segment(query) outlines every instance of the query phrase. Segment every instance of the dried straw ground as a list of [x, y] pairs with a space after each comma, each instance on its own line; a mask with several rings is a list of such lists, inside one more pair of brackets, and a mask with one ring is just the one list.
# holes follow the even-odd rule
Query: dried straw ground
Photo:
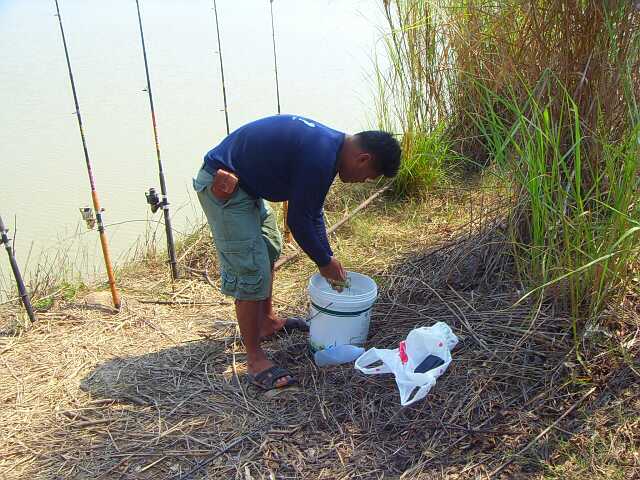
[[[567, 461], [562, 438], [578, 442], [596, 429], [589, 420], [598, 418], [616, 432], [606, 463], [587, 469], [607, 479], [611, 472], [631, 478], [640, 472], [640, 457], [630, 447], [639, 445], [637, 361], [593, 360], [588, 371], [575, 363], [569, 321], [544, 305], [524, 303], [511, 307], [519, 297], [498, 223], [478, 214], [479, 198], [435, 197], [422, 207], [391, 207], [383, 201], [343, 229], [333, 243], [348, 267], [373, 275], [383, 288], [373, 316], [369, 345], [393, 348], [414, 327], [445, 320], [461, 338], [451, 366], [424, 401], [401, 410], [392, 377], [365, 377], [347, 366], [317, 369], [308, 355], [305, 336], [295, 334], [270, 341], [265, 346], [275, 361], [291, 366], [302, 387], [275, 395], [263, 394], [244, 381], [244, 352], [233, 318], [233, 305], [211, 286], [218, 284], [206, 230], [197, 231], [181, 258], [191, 275], [172, 285], [163, 266], [151, 262], [120, 273], [125, 305], [117, 315], [100, 306], [97, 293], [85, 293], [70, 301], [60, 300], [22, 335], [0, 338], [0, 478], [111, 479], [190, 479], [201, 478], [276, 479], [487, 478], [536, 478]], [[276, 281], [277, 308], [284, 314], [305, 312], [304, 286], [312, 268], [307, 260], [299, 260], [283, 268]], [[632, 319], [618, 321], [616, 334], [633, 352], [637, 323]], [[625, 422], [612, 422], [611, 411], [623, 411]], [[5, 328], [16, 315], [15, 309], [4, 312]], [[470, 205], [477, 206], [474, 221], [470, 223]], [[602, 352], [609, 338], [602, 332]], [[333, 205], [334, 213], [345, 205]]]

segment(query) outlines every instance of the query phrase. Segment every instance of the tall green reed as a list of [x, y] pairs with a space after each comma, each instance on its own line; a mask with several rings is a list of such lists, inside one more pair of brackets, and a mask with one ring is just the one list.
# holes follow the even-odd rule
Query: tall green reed
[[[515, 256], [522, 277], [535, 293], [542, 293], [567, 307], [575, 318], [593, 318], [624, 295], [632, 280], [637, 259], [638, 205], [638, 101], [640, 97], [640, 11], [634, 2], [589, 0], [506, 0], [499, 2], [484, 0], [384, 0], [384, 9], [390, 29], [385, 41], [391, 68], [377, 72], [379, 91], [378, 113], [382, 123], [398, 125], [404, 135], [405, 150], [412, 155], [414, 141], [436, 134], [442, 151], [458, 153], [474, 166], [492, 165], [515, 189], [511, 228]], [[408, 155], [406, 168], [416, 177], [421, 166]], [[446, 158], [433, 164], [447, 165]]]
[[385, 65], [377, 62], [375, 66], [376, 96], [376, 111], [379, 128], [401, 133], [401, 142], [404, 154], [404, 161], [393, 187], [397, 196], [420, 195], [445, 178], [452, 157], [450, 143], [444, 133], [448, 111], [447, 92], [448, 77], [447, 72], [434, 70], [429, 66], [446, 62], [445, 39], [444, 30], [437, 25], [441, 14], [433, 2], [422, 0], [410, 1], [396, 0], [384, 2], [384, 14], [388, 24], [388, 32], [382, 39], [385, 52]]
[[532, 90], [524, 103], [515, 93], [504, 98], [484, 87], [483, 115], [475, 114], [474, 122], [493, 156], [497, 169], [515, 185], [519, 201], [514, 207], [510, 224], [515, 256], [522, 276], [539, 291], [567, 307], [575, 320], [580, 317], [594, 318], [608, 304], [617, 301], [626, 293], [640, 249], [637, 234], [640, 217], [640, 210], [637, 203], [638, 191], [640, 126], [636, 125], [619, 141], [612, 141], [596, 132], [589, 135], [584, 131], [580, 111], [569, 92], [559, 86], [564, 95], [550, 97], [544, 104]]

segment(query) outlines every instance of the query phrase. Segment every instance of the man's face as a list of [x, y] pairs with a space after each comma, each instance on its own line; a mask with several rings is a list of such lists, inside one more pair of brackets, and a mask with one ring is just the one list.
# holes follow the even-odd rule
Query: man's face
[[343, 164], [338, 173], [342, 182], [347, 183], [362, 183], [368, 180], [375, 180], [381, 176], [371, 154], [361, 152], [350, 157]]

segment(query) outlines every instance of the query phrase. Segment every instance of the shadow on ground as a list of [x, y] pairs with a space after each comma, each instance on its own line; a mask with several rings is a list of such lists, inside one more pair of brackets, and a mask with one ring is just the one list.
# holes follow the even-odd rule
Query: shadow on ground
[[[383, 288], [372, 319], [369, 346], [394, 348], [412, 328], [445, 320], [461, 338], [450, 368], [422, 403], [402, 409], [391, 376], [363, 376], [349, 366], [316, 369], [307, 352], [306, 338], [298, 333], [264, 344], [275, 362], [287, 365], [299, 379], [302, 387], [271, 396], [243, 381], [244, 359], [239, 339], [210, 332], [212, 337], [181, 344], [145, 355], [115, 358], [101, 364], [81, 381], [81, 388], [92, 397], [75, 411], [66, 412], [55, 436], [55, 446], [36, 474], [48, 478], [142, 478], [165, 479], [209, 478], [270, 479], [275, 478], [326, 479], [439, 478], [472, 478], [499, 470], [507, 478], [533, 478], [541, 473], [541, 463], [553, 456], [554, 442], [536, 444], [519, 457], [514, 455], [576, 403], [595, 380], [576, 382], [577, 368], [566, 359], [573, 346], [567, 319], [548, 306], [522, 303], [513, 307], [518, 294], [508, 280], [508, 265], [487, 264], [477, 247], [485, 242], [501, 249], [495, 237], [468, 237], [456, 248], [443, 248], [411, 256], [384, 272], [376, 272]], [[629, 374], [612, 383], [603, 373], [599, 390], [593, 392], [594, 407], [605, 408], [614, 388], [629, 388]], [[581, 428], [583, 420], [569, 415], [561, 425], [566, 435]]]

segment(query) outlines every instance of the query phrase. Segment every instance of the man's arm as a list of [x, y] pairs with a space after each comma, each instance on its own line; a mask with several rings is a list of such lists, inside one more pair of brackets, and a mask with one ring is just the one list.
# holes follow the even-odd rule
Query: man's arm
[[288, 218], [288, 224], [296, 241], [302, 249], [317, 265], [321, 274], [330, 281], [340, 283], [346, 281], [346, 272], [340, 263], [334, 258], [327, 236], [323, 213], [323, 205], [329, 187], [322, 187], [318, 185], [318, 177], [307, 171], [303, 178], [299, 179], [289, 201]]
[[322, 276], [326, 278], [337, 290], [342, 290], [342, 286], [346, 280], [346, 272], [338, 260], [334, 257], [328, 242], [321, 208], [317, 215], [313, 216], [299, 215], [295, 207], [292, 210], [290, 202], [288, 220], [291, 231], [295, 239], [303, 250], [316, 264]]
[[315, 262], [318, 267], [323, 267], [329, 264], [333, 253], [329, 245], [323, 216], [322, 203], [318, 207], [318, 199], [313, 196], [310, 191], [308, 196], [302, 194], [303, 189], [296, 189], [297, 191], [289, 201], [288, 217], [287, 222], [296, 241], [303, 251]]

